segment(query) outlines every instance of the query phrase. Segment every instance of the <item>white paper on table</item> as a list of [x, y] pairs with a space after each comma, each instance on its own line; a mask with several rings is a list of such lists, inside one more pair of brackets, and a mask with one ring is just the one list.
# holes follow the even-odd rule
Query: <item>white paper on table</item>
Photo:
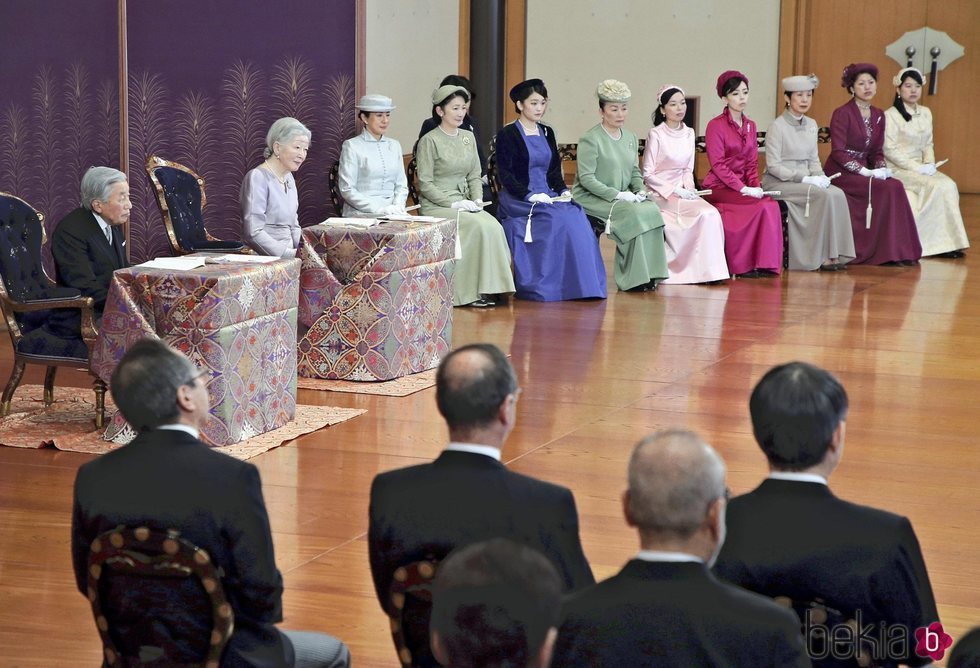
[[226, 254], [213, 257], [208, 257], [206, 262], [219, 264], [230, 263], [251, 263], [264, 264], [274, 262], [283, 258], [276, 256], [259, 255], [237, 254]]
[[351, 227], [366, 228], [374, 226], [379, 223], [379, 219], [375, 218], [353, 218], [331, 217], [325, 220], [320, 224], [332, 226], [346, 226]]
[[157, 268], [178, 271], [185, 271], [206, 265], [206, 257], [181, 256], [179, 257], [159, 257], [136, 266], [148, 268]]

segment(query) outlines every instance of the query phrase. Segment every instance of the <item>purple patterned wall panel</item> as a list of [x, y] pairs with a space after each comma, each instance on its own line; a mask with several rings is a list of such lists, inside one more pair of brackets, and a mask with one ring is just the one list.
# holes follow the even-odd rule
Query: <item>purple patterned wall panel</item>
[[198, 172], [206, 181], [207, 205], [203, 214], [210, 233], [224, 239], [240, 239], [239, 188], [245, 172], [261, 163], [265, 134], [276, 117], [295, 116], [312, 130], [313, 139], [307, 161], [296, 175], [299, 189], [301, 225], [317, 224], [333, 212], [327, 191], [327, 171], [339, 156], [340, 144], [354, 132], [355, 0], [294, 0], [284, 3], [231, 0], [169, 0], [165, 2], [127, 2], [128, 43], [130, 164], [134, 206], [131, 227], [131, 255], [134, 262], [169, 253], [163, 227], [143, 165], [150, 153], [183, 163]]
[[26, 199], [45, 215], [49, 235], [61, 218], [79, 205], [79, 184], [82, 172], [93, 164], [119, 167], [117, 0], [87, 0], [83, 3], [58, 0], [4, 0], [0, 5], [0, 23], [3, 27], [3, 53], [0, 65], [0, 188]]

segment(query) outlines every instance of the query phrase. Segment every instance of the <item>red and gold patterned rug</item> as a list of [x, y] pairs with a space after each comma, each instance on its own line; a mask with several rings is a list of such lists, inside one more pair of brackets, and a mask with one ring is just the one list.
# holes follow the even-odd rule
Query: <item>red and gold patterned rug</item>
[[[78, 388], [55, 388], [55, 404], [47, 408], [43, 402], [43, 388], [38, 385], [26, 385], [18, 388], [13, 400], [10, 415], [0, 420], [0, 445], [34, 449], [53, 447], [65, 451], [101, 454], [121, 447], [121, 443], [104, 440], [103, 434], [94, 428], [94, 392]], [[295, 418], [283, 427], [216, 450], [245, 461], [304, 434], [350, 419], [367, 411], [364, 410], [336, 407], [297, 405]], [[106, 413], [111, 416], [116, 409], [107, 393], [106, 398]]]
[[301, 389], [306, 389], [389, 396], [398, 397], [403, 397], [434, 386], [436, 382], [436, 368], [387, 381], [354, 381], [314, 379], [299, 377], [297, 386]]

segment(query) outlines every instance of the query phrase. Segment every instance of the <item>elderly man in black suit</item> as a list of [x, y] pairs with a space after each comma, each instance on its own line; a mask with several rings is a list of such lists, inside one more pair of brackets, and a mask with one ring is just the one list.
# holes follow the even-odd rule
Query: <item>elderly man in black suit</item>
[[88, 168], [81, 181], [81, 206], [70, 213], [58, 223], [52, 238], [52, 250], [59, 284], [80, 290], [83, 296], [93, 297], [96, 314], [101, 316], [112, 275], [115, 270], [128, 266], [124, 225], [129, 219], [131, 207], [128, 180], [124, 173], [113, 168], [100, 166]]
[[[580, 543], [576, 505], [569, 489], [508, 471], [500, 460], [500, 450], [515, 424], [519, 390], [512, 367], [502, 352], [491, 344], [473, 344], [455, 350], [444, 359], [437, 372], [437, 405], [449, 428], [450, 443], [434, 462], [379, 474], [372, 483], [369, 516], [369, 558], [378, 600], [389, 615], [397, 612], [387, 594], [396, 568], [421, 559], [444, 559], [455, 547], [502, 536], [539, 550], [555, 565], [566, 592], [595, 582]], [[409, 596], [402, 617], [418, 626], [406, 629], [416, 665], [437, 665], [429, 649], [429, 603]]]
[[768, 599], [715, 579], [708, 569], [725, 538], [725, 465], [714, 450], [689, 431], [672, 430], [659, 432], [642, 440], [634, 449], [628, 468], [628, 488], [622, 500], [627, 523], [638, 530], [641, 550], [616, 576], [571, 596], [565, 604], [553, 663], [553, 667], [597, 667], [646, 666], [689, 668], [696, 666], [774, 668], [809, 667], [796, 615]]
[[[176, 528], [183, 537], [206, 551], [223, 574], [223, 586], [234, 613], [234, 632], [224, 652], [221, 666], [319, 666], [337, 668], [350, 665], [349, 651], [342, 642], [325, 634], [278, 630], [273, 624], [282, 620], [282, 577], [275, 564], [271, 532], [257, 468], [214, 450], [197, 438], [209, 412], [209, 397], [202, 375], [187, 358], [156, 339], [144, 339], [132, 345], [111, 376], [111, 395], [126, 419], [140, 433], [130, 444], [81, 466], [76, 477], [72, 526], [72, 556], [78, 590], [87, 594], [89, 546], [97, 536], [120, 525], [165, 529]], [[197, 661], [193, 640], [182, 632], [194, 625], [183, 617], [180, 601], [160, 601], [156, 609], [146, 609], [142, 602], [153, 600], [154, 582], [110, 577], [103, 595], [103, 608], [116, 611], [114, 624], [123, 655], [146, 662], [158, 659], [166, 647], [181, 654], [163, 660], [168, 664]]]
[[[818, 666], [856, 665], [858, 652], [866, 654], [879, 666], [924, 665], [931, 659], [915, 655], [914, 630], [939, 620], [920, 546], [908, 518], [838, 499], [827, 485], [843, 454], [848, 401], [844, 387], [828, 372], [806, 363], [794, 362], [772, 368], [758, 383], [751, 396], [750, 407], [755, 437], [767, 458], [771, 474], [756, 490], [732, 500], [728, 511], [729, 536], [715, 566], [716, 575], [766, 596], [787, 598], [800, 608], [817, 599], [832, 612], [829, 623], [820, 621], [804, 611], [804, 633], [810, 655]], [[845, 627], [848, 619], [858, 623], [861, 633], [849, 633]]]

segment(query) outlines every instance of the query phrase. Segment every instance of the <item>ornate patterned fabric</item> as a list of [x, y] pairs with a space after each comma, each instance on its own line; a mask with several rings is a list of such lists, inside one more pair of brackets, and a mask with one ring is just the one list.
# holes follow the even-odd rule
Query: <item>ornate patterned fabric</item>
[[299, 342], [298, 371], [302, 377], [364, 381], [388, 380], [435, 367], [451, 347], [453, 277], [456, 231], [455, 221], [447, 220], [436, 223], [392, 222], [366, 229], [340, 226], [321, 225], [304, 228], [299, 254], [303, 262], [299, 302], [299, 322], [307, 330]]
[[296, 324], [300, 263], [291, 259], [261, 265], [249, 264], [210, 265], [180, 272], [138, 266], [116, 271], [111, 283], [92, 365], [99, 377], [108, 382], [113, 369], [132, 343], [148, 335], [156, 335], [187, 355], [203, 371], [208, 371], [206, 382], [211, 400], [211, 415], [200, 437], [213, 445], [227, 445], [278, 428], [293, 418], [296, 406]]

